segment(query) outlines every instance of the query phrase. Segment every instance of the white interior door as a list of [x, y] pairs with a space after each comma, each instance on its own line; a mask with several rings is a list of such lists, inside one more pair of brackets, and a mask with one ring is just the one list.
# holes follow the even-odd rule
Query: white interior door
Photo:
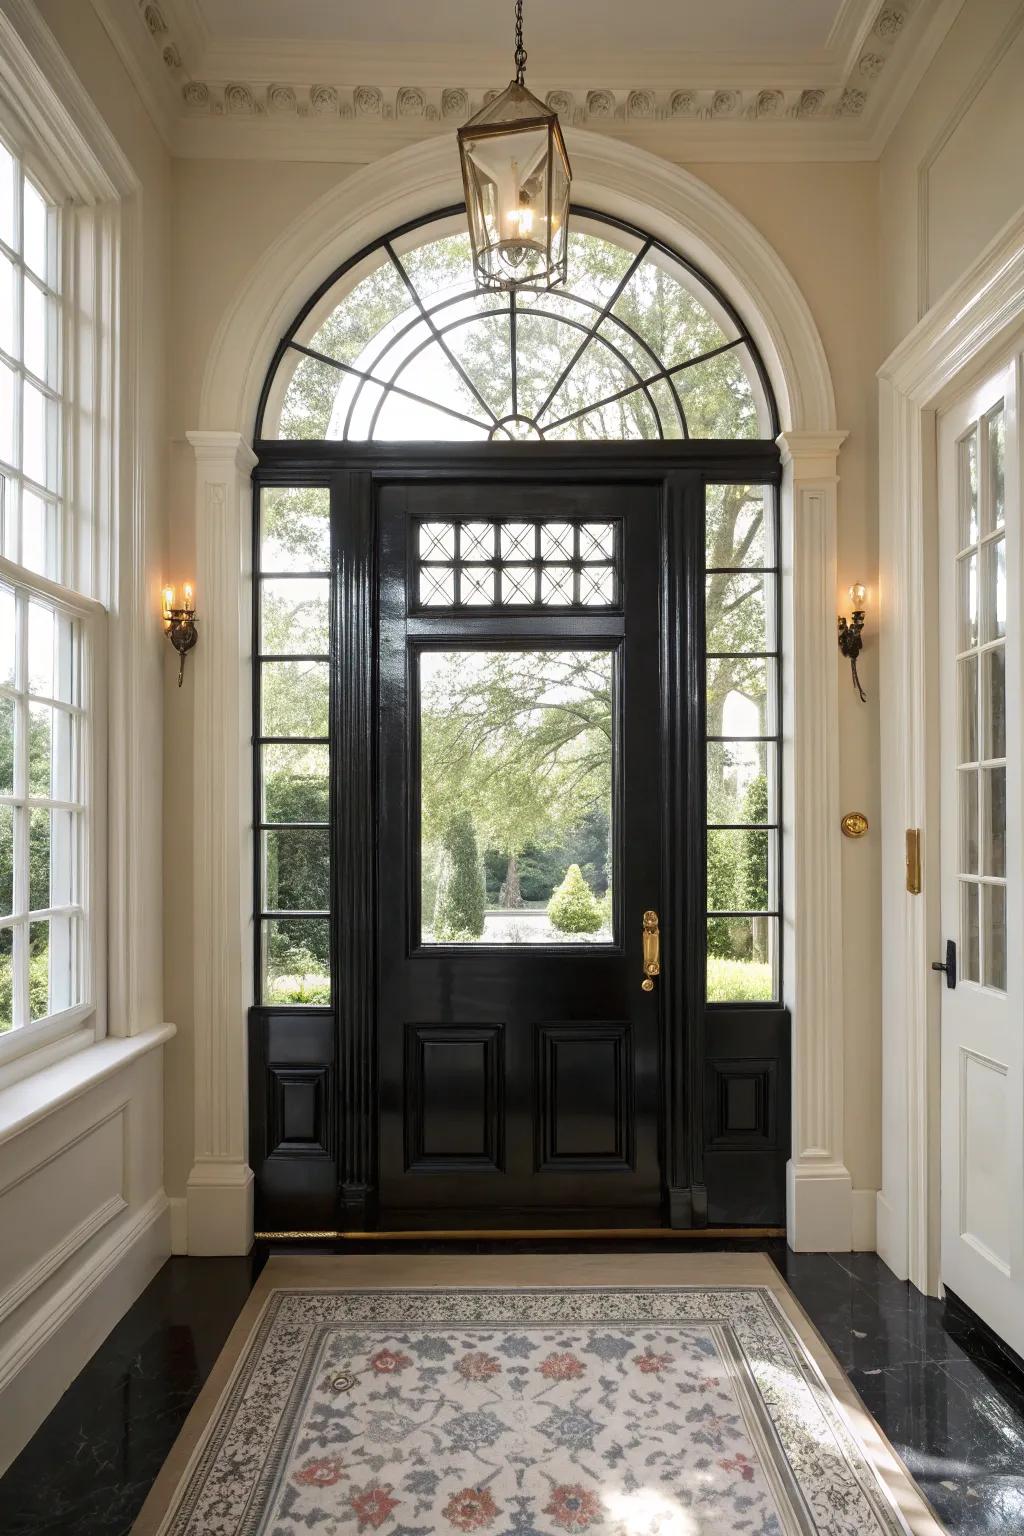
[[956, 986], [938, 974], [934, 984], [941, 986], [942, 1280], [1019, 1353], [1024, 1353], [1024, 950], [1022, 786], [1022, 616], [1020, 359], [939, 419], [940, 603], [937, 628], [940, 647], [943, 946], [955, 944]]

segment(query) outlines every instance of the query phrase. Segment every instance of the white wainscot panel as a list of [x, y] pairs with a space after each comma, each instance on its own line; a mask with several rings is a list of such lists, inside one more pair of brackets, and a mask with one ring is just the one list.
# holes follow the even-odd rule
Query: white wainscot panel
[[1008, 1090], [1007, 1066], [970, 1050], [962, 1050], [960, 1072], [960, 1128], [961, 1167], [960, 1236], [1006, 1275], [1010, 1275], [1010, 1215], [1012, 1208], [1008, 1179], [1006, 1094]]
[[0, 1230], [4, 1235], [0, 1252], [0, 1323], [109, 1222], [127, 1208], [125, 1177], [126, 1104], [121, 1104], [48, 1158], [34, 1166], [0, 1190]]

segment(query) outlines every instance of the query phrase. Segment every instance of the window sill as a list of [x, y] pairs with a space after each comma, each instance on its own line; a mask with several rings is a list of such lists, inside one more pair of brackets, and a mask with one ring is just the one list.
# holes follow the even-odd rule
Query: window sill
[[0, 1145], [42, 1120], [150, 1051], [165, 1044], [177, 1033], [174, 1024], [166, 1023], [131, 1037], [109, 1037], [84, 1047], [54, 1064], [45, 1066], [16, 1082], [0, 1088]]

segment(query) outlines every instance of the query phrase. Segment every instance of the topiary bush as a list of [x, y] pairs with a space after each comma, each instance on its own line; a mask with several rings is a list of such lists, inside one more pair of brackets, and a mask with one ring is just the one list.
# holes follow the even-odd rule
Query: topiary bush
[[440, 942], [470, 942], [480, 938], [484, 930], [486, 897], [483, 871], [473, 819], [467, 811], [459, 811], [452, 817], [442, 835], [433, 923], [434, 940]]
[[548, 919], [557, 931], [565, 933], [594, 933], [603, 926], [603, 916], [599, 906], [578, 865], [571, 864], [562, 882], [553, 893], [548, 903], [547, 910]]

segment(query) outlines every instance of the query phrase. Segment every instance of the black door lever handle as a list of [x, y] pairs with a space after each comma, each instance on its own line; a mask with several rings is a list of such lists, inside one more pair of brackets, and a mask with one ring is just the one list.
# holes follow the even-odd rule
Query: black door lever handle
[[956, 943], [952, 940], [948, 940], [946, 944], [946, 957], [944, 962], [931, 962], [931, 969], [945, 974], [947, 989], [955, 989], [957, 982], [956, 951]]

